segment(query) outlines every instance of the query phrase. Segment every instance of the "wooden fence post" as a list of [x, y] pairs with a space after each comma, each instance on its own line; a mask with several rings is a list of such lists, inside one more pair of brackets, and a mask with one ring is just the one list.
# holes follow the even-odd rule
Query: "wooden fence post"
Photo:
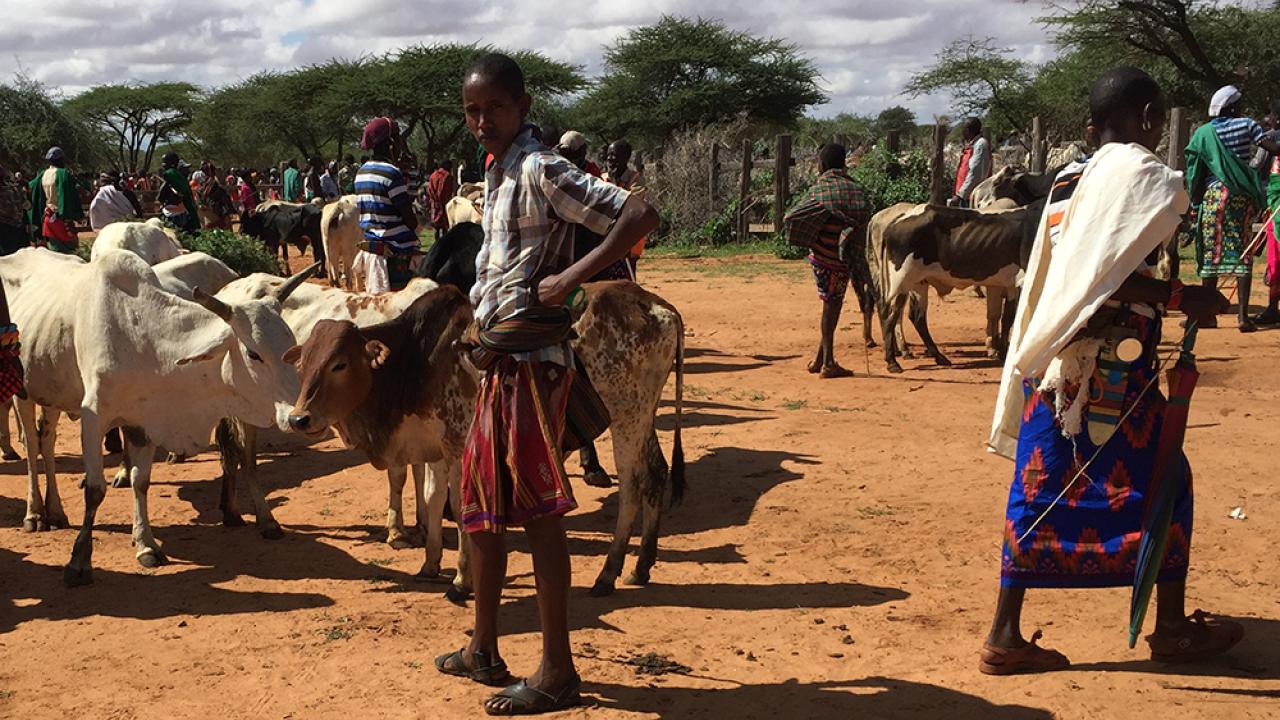
[[1029, 169], [1031, 173], [1041, 173], [1045, 172], [1046, 154], [1046, 149], [1041, 117], [1036, 115], [1032, 120], [1031, 139], [1030, 164]]
[[717, 141], [713, 141], [710, 151], [709, 184], [708, 189], [708, 199], [710, 212], [714, 215], [716, 212], [716, 204], [720, 182], [720, 143]]
[[752, 141], [745, 138], [742, 142], [742, 164], [739, 193], [738, 216], [738, 236], [739, 242], [746, 242], [749, 238], [749, 220], [747, 212], [750, 195], [751, 176], [753, 164], [752, 151]]
[[1185, 109], [1181, 107], [1175, 107], [1170, 111], [1169, 128], [1169, 141], [1167, 151], [1167, 165], [1172, 169], [1181, 171], [1186, 169], [1185, 149], [1189, 139], [1189, 128]]
[[775, 192], [774, 223], [775, 232], [780, 232], [783, 227], [783, 219], [787, 210], [786, 206], [789, 196], [790, 184], [789, 180], [792, 157], [792, 137], [788, 134], [778, 134], [776, 141], [774, 188]]
[[930, 195], [929, 200], [930, 204], [945, 205], [950, 195], [946, 181], [945, 148], [949, 127], [945, 121], [939, 120], [935, 126], [933, 136], [934, 149], [930, 164]]
[[900, 151], [900, 131], [895, 129], [887, 131], [886, 142], [886, 146], [889, 152], [896, 154]]

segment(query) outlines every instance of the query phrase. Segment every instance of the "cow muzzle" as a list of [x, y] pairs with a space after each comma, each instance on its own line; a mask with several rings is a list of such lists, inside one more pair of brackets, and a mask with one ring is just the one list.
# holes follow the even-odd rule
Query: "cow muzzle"
[[313, 424], [313, 419], [310, 413], [303, 413], [301, 414], [290, 414], [288, 417], [288, 425], [291, 431], [307, 434], [315, 434], [316, 430]]

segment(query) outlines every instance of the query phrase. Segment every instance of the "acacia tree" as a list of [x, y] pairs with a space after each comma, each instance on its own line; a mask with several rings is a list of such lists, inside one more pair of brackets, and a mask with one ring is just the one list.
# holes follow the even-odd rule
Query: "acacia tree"
[[729, 29], [721, 21], [664, 16], [658, 23], [634, 29], [604, 51], [605, 73], [581, 101], [583, 119], [596, 134], [617, 138], [625, 135], [642, 144], [656, 145], [675, 131], [745, 116], [756, 125], [793, 128], [806, 109], [826, 102], [827, 98], [818, 86], [816, 66], [793, 44], [773, 38], [762, 38]]
[[0, 160], [0, 164], [11, 171], [22, 169], [30, 172], [41, 166], [48, 148], [55, 145], [63, 148], [71, 166], [90, 167], [102, 160], [105, 153], [99, 137], [77, 118], [70, 116], [62, 109], [46, 87], [20, 73], [11, 84], [0, 84]]
[[189, 123], [201, 93], [196, 86], [184, 82], [165, 82], [149, 84], [110, 84], [97, 86], [67, 101], [63, 105], [67, 112], [95, 126], [115, 148], [116, 159], [122, 169], [145, 172], [149, 169], [156, 145], [175, 139]]
[[985, 116], [993, 133], [1002, 134], [1027, 127], [1036, 109], [1032, 93], [1034, 67], [1012, 56], [1012, 49], [996, 47], [993, 38], [977, 38], [967, 35], [951, 43], [940, 52], [934, 65], [913, 76], [903, 91], [914, 97], [944, 91], [950, 95], [954, 111], [959, 115]]

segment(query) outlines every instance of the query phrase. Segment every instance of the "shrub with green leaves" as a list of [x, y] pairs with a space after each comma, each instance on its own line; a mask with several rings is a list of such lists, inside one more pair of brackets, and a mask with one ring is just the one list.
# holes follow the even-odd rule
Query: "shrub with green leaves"
[[929, 194], [930, 176], [928, 159], [923, 152], [913, 151], [901, 157], [890, 152], [886, 149], [878, 146], [862, 156], [858, 165], [850, 170], [850, 176], [863, 190], [873, 213], [900, 202], [922, 203], [927, 201]]
[[221, 229], [207, 229], [196, 233], [184, 234], [180, 236], [180, 243], [189, 250], [203, 252], [220, 260], [238, 274], [244, 276], [257, 272], [279, 274], [278, 264], [260, 240], [248, 236]]

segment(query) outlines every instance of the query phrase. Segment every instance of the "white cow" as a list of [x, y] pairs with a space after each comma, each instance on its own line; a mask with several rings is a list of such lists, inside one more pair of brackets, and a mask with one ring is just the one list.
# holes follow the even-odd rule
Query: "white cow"
[[445, 204], [445, 211], [450, 228], [464, 222], [482, 223], [483, 214], [483, 205], [486, 189], [485, 183], [465, 183], [461, 185], [456, 195]]
[[[402, 291], [379, 294], [350, 293], [336, 288], [327, 288], [314, 284], [304, 284], [289, 296], [282, 309], [282, 315], [300, 344], [309, 338], [313, 328], [321, 320], [349, 320], [362, 327], [378, 324], [400, 316], [414, 301], [438, 286], [431, 280], [414, 277]], [[244, 423], [230, 422], [219, 426], [217, 438], [223, 464], [222, 510], [225, 526], [244, 525], [236, 505], [238, 472], [244, 469], [255, 506], [256, 522], [263, 535], [272, 539], [282, 537], [282, 531], [273, 516], [259, 485], [256, 470], [256, 429]], [[388, 467], [389, 499], [387, 521], [387, 543], [399, 550], [419, 543], [404, 527], [403, 492], [408, 473], [404, 465]], [[271, 296], [286, 282], [277, 276], [259, 273], [234, 281], [221, 290], [216, 297], [228, 303], [244, 302]], [[427, 506], [426, 467], [421, 463], [412, 466], [415, 488], [417, 533], [426, 538], [428, 511]], [[443, 477], [442, 473], [433, 472], [432, 477]]]
[[[28, 448], [29, 494], [24, 530], [68, 526], [55, 482], [53, 459], [56, 425], [60, 412], [80, 417], [86, 513], [63, 579], [70, 586], [92, 583], [92, 534], [95, 514], [106, 493], [101, 442], [106, 429], [120, 426], [135, 465], [129, 474], [134, 496], [133, 538], [139, 563], [151, 568], [167, 561], [150, 528], [146, 500], [155, 445], [192, 454], [205, 448], [218, 419], [234, 416], [262, 427], [276, 422], [281, 399], [297, 399], [297, 374], [279, 359], [294, 343], [294, 336], [280, 316], [281, 304], [296, 285], [285, 285], [277, 296], [230, 305], [196, 290], [193, 303], [164, 290], [151, 268], [132, 252], [106, 251], [92, 264], [41, 249], [25, 249], [0, 260], [0, 270], [13, 319], [25, 332], [21, 351], [28, 399], [16, 403]], [[35, 471], [38, 453], [45, 456], [46, 497], [41, 499]], [[34, 413], [37, 405], [45, 410], [45, 421], [38, 431]]]
[[321, 233], [327, 264], [327, 273], [331, 286], [338, 287], [341, 280], [346, 290], [354, 290], [353, 279], [353, 271], [357, 250], [357, 243], [362, 239], [362, 233], [359, 223], [359, 213], [356, 195], [344, 195], [336, 201], [325, 206], [321, 218]]
[[154, 265], [177, 257], [185, 252], [159, 219], [153, 218], [145, 222], [117, 222], [109, 224], [100, 231], [94, 241], [91, 252], [91, 261], [96, 261], [109, 250], [122, 249], [135, 253], [149, 265]]
[[189, 252], [175, 258], [156, 264], [153, 269], [162, 287], [166, 290], [189, 300], [193, 298], [195, 289], [199, 288], [206, 293], [216, 293], [229, 283], [240, 277], [223, 262], [202, 252]]

